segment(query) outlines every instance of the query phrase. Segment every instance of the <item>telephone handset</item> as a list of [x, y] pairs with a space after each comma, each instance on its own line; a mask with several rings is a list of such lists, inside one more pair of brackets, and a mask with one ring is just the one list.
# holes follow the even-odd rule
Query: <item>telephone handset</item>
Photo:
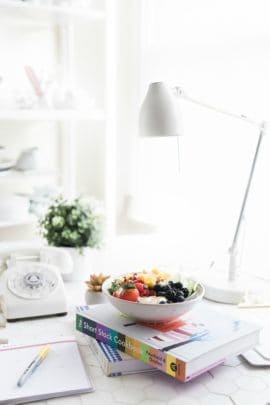
[[60, 272], [70, 272], [73, 266], [71, 257], [67, 252], [62, 249], [49, 247], [44, 247], [39, 249], [18, 249], [14, 252], [10, 252], [6, 261], [7, 268], [0, 279], [0, 292], [3, 296], [3, 311], [5, 316], [8, 321], [37, 317], [67, 314], [67, 303], [64, 285]]

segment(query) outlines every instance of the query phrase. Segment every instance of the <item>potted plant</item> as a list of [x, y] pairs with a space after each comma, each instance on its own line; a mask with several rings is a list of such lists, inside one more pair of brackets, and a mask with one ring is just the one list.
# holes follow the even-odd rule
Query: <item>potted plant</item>
[[64, 248], [69, 252], [73, 260], [73, 272], [63, 276], [65, 281], [76, 280], [81, 280], [85, 279], [85, 274], [88, 269], [89, 272], [89, 261], [90, 249], [101, 247], [103, 237], [104, 219], [99, 204], [93, 200], [89, 201], [78, 198], [70, 201], [59, 195], [49, 207], [45, 215], [40, 222], [40, 233], [46, 240], [49, 245]]
[[102, 285], [106, 279], [107, 279], [111, 276], [107, 276], [101, 273], [99, 274], [90, 274], [89, 280], [85, 281], [86, 286], [87, 284], [87, 289], [85, 293], [85, 298], [86, 304], [98, 304], [103, 302], [106, 301], [106, 297], [102, 294]]

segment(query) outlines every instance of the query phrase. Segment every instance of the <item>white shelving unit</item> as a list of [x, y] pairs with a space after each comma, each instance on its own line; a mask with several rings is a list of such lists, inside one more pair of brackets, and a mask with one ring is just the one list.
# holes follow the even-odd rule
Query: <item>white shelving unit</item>
[[58, 110], [48, 109], [18, 110], [0, 110], [0, 121], [33, 121], [37, 120], [52, 121], [85, 121], [89, 120], [96, 121], [101, 121], [105, 120], [105, 115], [104, 111], [100, 110], [81, 111], [71, 110]]
[[[105, 47], [104, 52], [106, 60], [106, 65], [104, 81], [104, 96], [105, 104], [101, 109], [83, 110], [38, 109], [12, 110], [0, 110], [0, 127], [7, 122], [16, 122], [22, 125], [35, 121], [45, 122], [52, 121], [58, 122], [61, 127], [60, 136], [61, 142], [62, 174], [64, 190], [68, 196], [73, 197], [77, 192], [76, 181], [76, 124], [87, 122], [100, 123], [104, 125], [105, 145], [105, 165], [104, 170], [105, 174], [104, 195], [105, 210], [107, 221], [109, 238], [114, 234], [115, 226], [115, 145], [116, 141], [115, 126], [115, 75], [115, 0], [104, 0], [104, 8], [95, 10], [87, 8], [54, 6], [38, 5], [15, 0], [0, 0], [0, 24], [30, 26], [33, 30], [45, 26], [52, 26], [58, 42], [62, 46], [61, 53], [66, 76], [71, 77], [73, 73], [74, 51], [73, 24], [79, 21], [83, 24], [101, 23], [105, 36]], [[21, 175], [16, 172], [11, 172], [6, 176], [0, 176], [0, 192], [1, 190], [1, 179], [7, 180], [8, 176], [18, 179]]]
[[1, 9], [5, 16], [5, 22], [9, 24], [13, 22], [19, 22], [22, 24], [34, 24], [38, 25], [43, 24], [65, 24], [67, 19], [83, 19], [88, 21], [91, 20], [102, 20], [106, 19], [106, 11], [92, 10], [85, 7], [83, 8], [74, 6], [70, 7], [64, 6], [38, 4], [16, 0], [1, 0], [0, 5]]

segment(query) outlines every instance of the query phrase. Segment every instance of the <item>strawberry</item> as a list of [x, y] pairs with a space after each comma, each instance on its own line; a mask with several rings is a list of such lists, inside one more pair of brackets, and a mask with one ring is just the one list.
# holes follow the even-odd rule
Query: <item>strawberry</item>
[[130, 301], [137, 302], [140, 295], [139, 291], [138, 290], [135, 286], [135, 285], [130, 283], [126, 283], [123, 287], [123, 291], [121, 293], [119, 298]]
[[150, 290], [148, 288], [144, 288], [141, 294], [141, 296], [149, 296], [150, 294]]
[[136, 281], [135, 284], [136, 288], [138, 289], [139, 293], [142, 293], [144, 289], [144, 284], [141, 282]]

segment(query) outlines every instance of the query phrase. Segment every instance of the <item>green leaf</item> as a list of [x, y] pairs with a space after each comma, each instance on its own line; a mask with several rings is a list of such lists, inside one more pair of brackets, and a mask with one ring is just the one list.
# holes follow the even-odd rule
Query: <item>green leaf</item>
[[134, 284], [130, 283], [125, 283], [123, 286], [124, 289], [126, 290], [131, 289], [135, 289], [136, 288]]

